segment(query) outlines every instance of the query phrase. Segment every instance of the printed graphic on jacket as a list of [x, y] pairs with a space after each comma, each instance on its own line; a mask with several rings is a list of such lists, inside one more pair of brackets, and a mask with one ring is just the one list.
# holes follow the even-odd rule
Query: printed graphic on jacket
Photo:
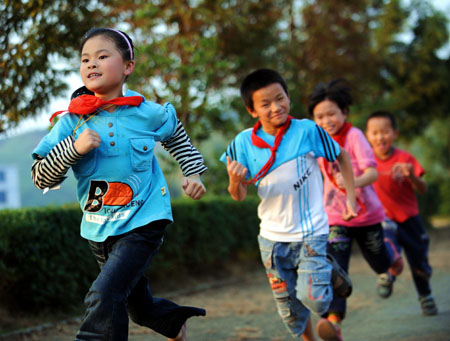
[[[102, 224], [107, 221], [112, 221], [126, 219], [130, 213], [130, 210], [123, 211], [124, 208], [141, 206], [143, 204], [143, 200], [133, 200], [134, 194], [132, 189], [128, 184], [120, 182], [109, 182], [105, 180], [91, 180], [90, 183], [87, 200], [83, 209], [86, 213], [86, 220], [90, 222]], [[102, 213], [100, 214], [95, 214], [93, 213]]]

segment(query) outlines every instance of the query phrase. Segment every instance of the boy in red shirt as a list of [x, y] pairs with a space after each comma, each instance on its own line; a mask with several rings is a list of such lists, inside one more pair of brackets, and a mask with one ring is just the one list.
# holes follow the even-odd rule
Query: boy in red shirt
[[422, 178], [425, 171], [417, 160], [410, 154], [393, 146], [398, 134], [395, 118], [389, 111], [377, 111], [370, 115], [366, 123], [366, 136], [374, 151], [377, 163], [378, 178], [374, 185], [377, 194], [384, 208], [388, 219], [384, 231], [386, 236], [395, 241], [399, 253], [403, 247], [410, 267], [415, 286], [418, 293], [423, 315], [436, 315], [438, 311], [431, 292], [430, 280], [432, 269], [428, 262], [429, 239], [419, 213], [415, 191], [421, 194], [425, 193], [427, 189], [427, 184]]

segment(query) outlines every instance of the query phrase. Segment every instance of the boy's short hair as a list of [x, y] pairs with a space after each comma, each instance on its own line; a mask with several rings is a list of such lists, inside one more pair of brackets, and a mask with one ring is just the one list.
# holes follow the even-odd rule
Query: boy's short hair
[[308, 111], [310, 115], [313, 115], [314, 108], [323, 101], [327, 99], [337, 104], [341, 111], [348, 115], [349, 111], [349, 108], [352, 103], [351, 88], [348, 83], [345, 79], [336, 79], [331, 81], [327, 84], [321, 83], [323, 82], [318, 83], [313, 91], [309, 96]]
[[397, 124], [394, 116], [391, 112], [383, 110], [378, 110], [380, 111], [376, 111], [369, 115], [369, 116], [366, 121], [365, 125], [366, 131], [367, 129], [367, 125], [369, 120], [373, 118], [385, 118], [389, 120], [393, 129], [396, 130], [397, 130]]
[[269, 69], [259, 69], [254, 71], [246, 76], [241, 85], [240, 90], [241, 96], [244, 102], [245, 106], [254, 111], [254, 105], [252, 97], [254, 92], [260, 89], [275, 83], [279, 83], [284, 90], [287, 96], [289, 96], [287, 86], [285, 81], [279, 73], [273, 70]]

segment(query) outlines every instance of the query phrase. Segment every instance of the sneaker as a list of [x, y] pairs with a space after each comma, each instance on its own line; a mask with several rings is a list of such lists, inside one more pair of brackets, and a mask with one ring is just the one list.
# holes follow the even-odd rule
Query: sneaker
[[329, 341], [343, 341], [340, 327], [338, 323], [333, 323], [327, 319], [325, 318], [321, 318], [317, 323], [316, 327], [316, 331], [319, 337], [324, 340]]
[[422, 311], [423, 314], [429, 316], [436, 315], [438, 312], [438, 310], [433, 297], [432, 298], [432, 294], [427, 296], [421, 296], [419, 297], [419, 301], [421, 305]]
[[342, 297], [346, 298], [350, 296], [352, 292], [352, 283], [348, 275], [339, 265], [333, 256], [328, 254], [327, 257], [327, 261], [331, 264], [332, 268], [331, 280], [333, 288], [333, 295], [337, 297]]
[[387, 273], [381, 274], [378, 276], [377, 283], [377, 292], [380, 297], [384, 298], [388, 298], [392, 294], [393, 288], [393, 284], [395, 280], [395, 277], [393, 276], [388, 272]]

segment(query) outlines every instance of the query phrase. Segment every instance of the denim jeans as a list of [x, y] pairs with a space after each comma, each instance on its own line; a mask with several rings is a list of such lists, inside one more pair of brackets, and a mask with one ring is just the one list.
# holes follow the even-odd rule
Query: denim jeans
[[286, 326], [294, 337], [300, 337], [304, 331], [311, 311], [319, 315], [324, 314], [328, 309], [333, 296], [331, 281], [332, 266], [326, 261], [326, 247], [328, 235], [308, 236], [303, 242], [273, 242], [258, 235], [258, 240], [262, 259], [277, 306], [278, 312]]
[[175, 337], [188, 315], [204, 315], [204, 310], [196, 308], [183, 307], [165, 299], [153, 297], [144, 273], [149, 266], [152, 258], [156, 253], [162, 243], [164, 231], [167, 221], [157, 221], [120, 236], [110, 237], [104, 242], [88, 242], [101, 269], [97, 278], [93, 283], [85, 299], [86, 312], [75, 340], [123, 341], [128, 339], [128, 316], [139, 325], [146, 326], [168, 337]]
[[[330, 226], [329, 240], [327, 246], [327, 252], [333, 256], [341, 267], [348, 273], [352, 246], [352, 241], [356, 239], [363, 256], [369, 265], [378, 275], [386, 272], [392, 263], [393, 259], [391, 254], [385, 244], [383, 229], [381, 224], [369, 225], [371, 226], [358, 227]], [[346, 312], [346, 299], [341, 297], [335, 297], [331, 303], [329, 312], [337, 313], [344, 319]]]

